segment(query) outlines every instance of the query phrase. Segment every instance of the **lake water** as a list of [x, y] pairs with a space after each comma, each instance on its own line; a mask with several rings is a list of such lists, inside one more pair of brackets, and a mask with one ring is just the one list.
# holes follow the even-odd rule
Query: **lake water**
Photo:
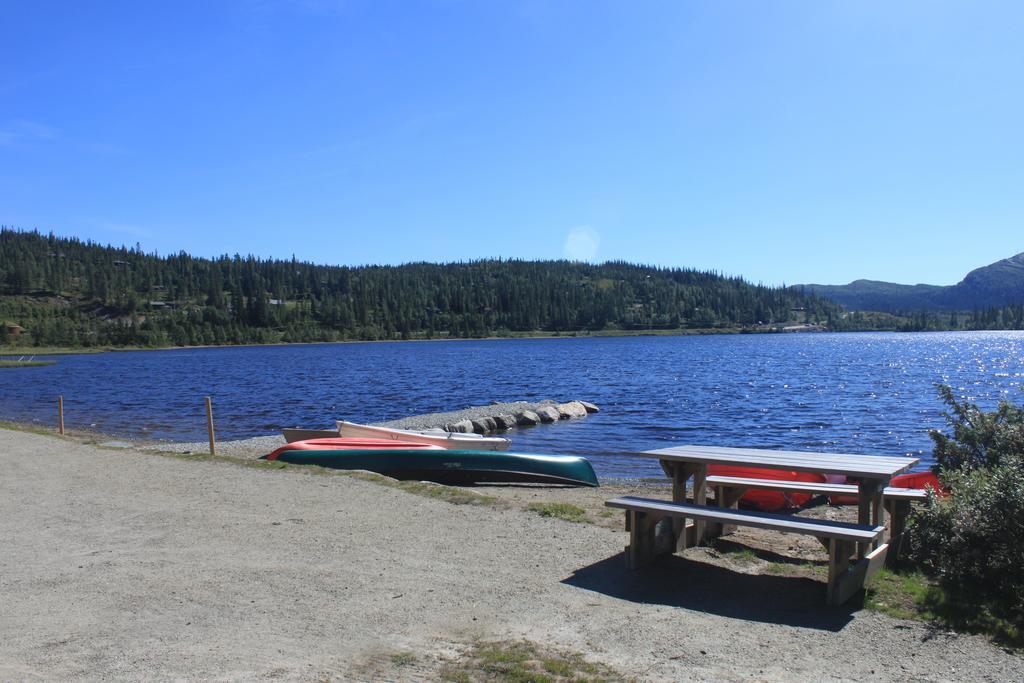
[[934, 382], [943, 382], [988, 408], [1002, 398], [1024, 402], [1024, 332], [977, 332], [904, 334], [817, 334], [644, 337], [385, 343], [199, 349], [64, 356], [53, 366], [0, 370], [0, 417], [55, 424], [56, 394], [64, 394], [67, 426], [88, 427], [110, 434], [185, 441], [205, 439], [204, 395], [213, 396], [218, 439], [232, 439], [272, 433], [284, 425], [328, 429], [336, 418], [372, 422], [499, 401], [585, 399], [600, 405], [601, 412], [585, 418], [511, 431], [516, 451], [581, 454], [591, 458], [600, 476], [659, 476], [656, 463], [629, 455], [635, 451], [686, 443], [881, 454], [913, 454], [930, 463], [931, 443], [926, 430], [945, 425]]

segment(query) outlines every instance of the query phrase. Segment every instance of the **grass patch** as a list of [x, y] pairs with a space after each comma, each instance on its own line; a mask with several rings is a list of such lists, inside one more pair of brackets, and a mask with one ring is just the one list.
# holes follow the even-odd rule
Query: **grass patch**
[[569, 503], [531, 503], [527, 509], [536, 513], [543, 517], [551, 517], [578, 523], [583, 523], [587, 521], [586, 512], [583, 508]]
[[925, 575], [918, 572], [897, 572], [887, 569], [882, 569], [867, 583], [865, 595], [865, 607], [899, 619], [933, 620], [936, 615], [929, 614], [925, 604], [927, 594], [934, 588]]
[[476, 643], [466, 652], [460, 661], [449, 663], [442, 671], [442, 679], [456, 683], [472, 681], [507, 681], [517, 683], [550, 683], [623, 680], [622, 676], [606, 666], [586, 661], [580, 654], [545, 648], [528, 641]]
[[378, 475], [383, 481], [378, 482], [416, 495], [443, 500], [450, 503], [461, 505], [487, 505], [496, 506], [504, 502], [496, 497], [484, 495], [473, 491], [429, 482], [413, 481], [397, 481]]
[[411, 653], [403, 652], [391, 655], [390, 660], [393, 665], [401, 667], [410, 666], [416, 663], [417, 657]]
[[51, 365], [55, 364], [58, 361], [50, 360], [24, 360], [0, 359], [0, 369], [5, 368], [37, 367]]
[[725, 552], [733, 559], [746, 562], [753, 562], [757, 560], [757, 556], [753, 550], [749, 548], [736, 548]]
[[864, 604], [865, 608], [880, 612], [895, 618], [925, 621], [935, 626], [962, 632], [983, 634], [1002, 644], [1018, 649], [1024, 648], [1024, 633], [1020, 628], [972, 602], [964, 604], [949, 595], [929, 577], [917, 570], [899, 571], [883, 569], [867, 583]]
[[616, 514], [616, 510], [608, 509], [607, 508], [600, 511], [598, 515], [603, 518], [610, 518]]
[[722, 555], [736, 561], [752, 563], [759, 559], [756, 553], [753, 549], [735, 542], [720, 538], [714, 538], [709, 545]]
[[32, 424], [0, 420], [0, 429], [25, 432], [49, 436], [58, 436], [56, 430]]
[[104, 353], [112, 350], [108, 347], [59, 347], [55, 346], [45, 347], [16, 347], [18, 346], [4, 347], [0, 346], [0, 356], [22, 355], [29, 356], [54, 355], [75, 355]]

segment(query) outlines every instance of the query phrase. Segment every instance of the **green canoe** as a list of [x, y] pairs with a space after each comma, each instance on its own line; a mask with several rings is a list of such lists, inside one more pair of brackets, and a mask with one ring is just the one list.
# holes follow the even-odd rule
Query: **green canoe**
[[373, 450], [291, 450], [280, 453], [275, 460], [287, 463], [317, 465], [328, 468], [373, 471], [399, 480], [421, 480], [447, 484], [503, 483], [542, 483], [584, 486], [598, 486], [598, 481], [589, 460], [576, 456], [525, 454], [494, 451], [377, 449]]

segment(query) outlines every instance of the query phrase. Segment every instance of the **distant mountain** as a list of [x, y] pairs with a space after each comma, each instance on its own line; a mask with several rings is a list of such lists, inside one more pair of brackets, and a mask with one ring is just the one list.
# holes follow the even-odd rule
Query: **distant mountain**
[[977, 308], [1000, 307], [1024, 303], [1024, 252], [972, 271], [960, 282], [951, 286], [939, 286], [923, 284], [907, 285], [868, 280], [857, 280], [846, 285], [829, 285], [809, 284], [795, 286], [807, 293], [830, 299], [851, 310], [880, 311], [892, 313], [921, 310], [971, 310]]

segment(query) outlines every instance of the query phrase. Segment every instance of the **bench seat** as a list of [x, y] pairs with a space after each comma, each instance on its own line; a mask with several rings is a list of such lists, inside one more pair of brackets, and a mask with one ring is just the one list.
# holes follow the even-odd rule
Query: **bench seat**
[[854, 542], [869, 543], [878, 538], [885, 528], [847, 523], [756, 511], [712, 507], [688, 503], [675, 503], [668, 501], [629, 496], [624, 496], [606, 502], [605, 506], [626, 509], [641, 509], [647, 512], [656, 512], [664, 515], [681, 517], [717, 523], [738, 525]]
[[685, 523], [680, 534], [676, 528], [666, 537], [667, 527], [658, 523], [665, 519], [689, 519], [723, 525], [745, 526], [815, 536], [829, 549], [829, 575], [826, 600], [830, 604], [841, 604], [863, 587], [864, 581], [882, 566], [889, 546], [884, 543], [851, 566], [851, 558], [859, 546], [870, 545], [882, 537], [885, 528], [753, 511], [714, 507], [629, 496], [624, 496], [606, 501], [605, 506], [626, 510], [626, 527], [630, 534], [630, 543], [625, 552], [627, 566], [633, 570], [653, 561], [660, 554], [685, 547]]

